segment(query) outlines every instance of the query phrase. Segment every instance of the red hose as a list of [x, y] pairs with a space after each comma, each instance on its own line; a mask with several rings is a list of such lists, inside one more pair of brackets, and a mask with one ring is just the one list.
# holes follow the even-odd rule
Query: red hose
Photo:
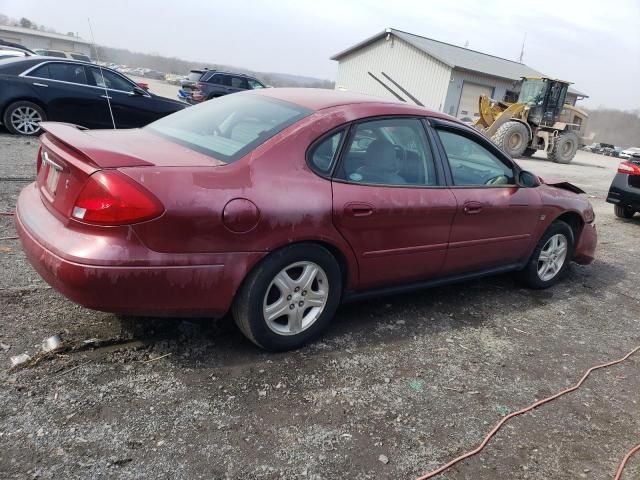
[[625, 456], [619, 466], [614, 480], [620, 480], [625, 466], [630, 457], [634, 454], [639, 450], [640, 450], [640, 444], [639, 444], [629, 451]]
[[[589, 368], [577, 384], [551, 396], [538, 401], [520, 410], [503, 417], [476, 448], [465, 453], [436, 469], [425, 474], [416, 480], [426, 480], [438, 475], [461, 461], [477, 454], [487, 445], [490, 440], [506, 422], [512, 418], [528, 412], [542, 405], [558, 398], [579, 388], [593, 371], [615, 365], [624, 361], [640, 349], [639, 345], [623, 357], [617, 360]], [[639, 445], [628, 453], [619, 468], [619, 474], [621, 475], [625, 463], [631, 455], [640, 449]], [[621, 477], [617, 476], [616, 480]]]

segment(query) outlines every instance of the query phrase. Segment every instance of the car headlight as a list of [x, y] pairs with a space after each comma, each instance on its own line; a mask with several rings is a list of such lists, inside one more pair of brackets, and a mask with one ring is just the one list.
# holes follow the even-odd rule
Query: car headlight
[[591, 205], [585, 210], [584, 215], [584, 219], [586, 223], [593, 223], [595, 219], [595, 213]]

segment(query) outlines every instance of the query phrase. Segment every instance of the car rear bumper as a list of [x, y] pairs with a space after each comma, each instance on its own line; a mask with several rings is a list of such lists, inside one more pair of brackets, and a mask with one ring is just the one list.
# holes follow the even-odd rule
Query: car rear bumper
[[611, 185], [607, 196], [606, 201], [613, 204], [631, 207], [640, 211], [640, 188], [636, 188], [628, 184], [630, 183], [629, 175], [621, 173], [617, 173]]
[[583, 227], [575, 249], [574, 260], [576, 263], [583, 264], [591, 264], [595, 258], [595, 252], [597, 244], [597, 233], [595, 223], [586, 223]]
[[203, 255], [165, 254], [147, 249], [139, 240], [131, 227], [97, 228], [95, 232], [75, 229], [63, 223], [44, 206], [35, 184], [31, 184], [22, 191], [17, 203], [15, 223], [24, 250], [30, 263], [48, 284], [73, 301], [86, 307], [109, 312], [145, 315], [180, 316], [222, 316], [228, 311], [236, 291], [249, 268], [257, 261], [260, 254], [251, 253]]

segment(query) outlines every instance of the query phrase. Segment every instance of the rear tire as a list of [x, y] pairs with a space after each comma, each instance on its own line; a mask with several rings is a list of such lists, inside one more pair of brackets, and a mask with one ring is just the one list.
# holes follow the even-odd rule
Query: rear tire
[[570, 262], [573, 257], [575, 242], [573, 231], [569, 225], [562, 221], [556, 221], [551, 224], [538, 243], [525, 268], [519, 272], [520, 280], [529, 287], [535, 289], [542, 289], [547, 288], [558, 282], [566, 272]]
[[557, 138], [552, 148], [547, 155], [548, 159], [556, 163], [567, 164], [571, 162], [575, 156], [579, 146], [579, 141], [577, 135], [572, 132], [562, 132]]
[[33, 136], [39, 135], [42, 131], [39, 125], [40, 122], [47, 120], [44, 110], [37, 104], [27, 101], [19, 101], [11, 104], [6, 108], [3, 117], [3, 124], [8, 131], [16, 135]]
[[634, 215], [636, 212], [635, 210], [628, 206], [614, 205], [614, 212], [616, 216], [620, 218], [631, 219]]
[[328, 250], [318, 244], [296, 244], [284, 248], [269, 255], [249, 274], [235, 298], [232, 308], [232, 313], [237, 325], [246, 337], [261, 348], [272, 351], [284, 351], [298, 348], [318, 337], [334, 317], [342, 295], [342, 277], [340, 268], [336, 260]]
[[529, 142], [529, 130], [524, 124], [516, 121], [509, 121], [500, 126], [492, 138], [493, 142], [504, 151], [514, 158], [520, 157], [525, 151]]

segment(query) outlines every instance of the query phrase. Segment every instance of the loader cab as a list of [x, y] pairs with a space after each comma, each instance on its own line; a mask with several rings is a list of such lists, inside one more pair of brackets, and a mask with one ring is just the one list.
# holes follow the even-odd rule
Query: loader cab
[[518, 100], [518, 103], [526, 104], [529, 108], [528, 121], [532, 124], [551, 127], [555, 123], [563, 108], [564, 103], [569, 84], [568, 82], [546, 78], [523, 78], [521, 89]]

